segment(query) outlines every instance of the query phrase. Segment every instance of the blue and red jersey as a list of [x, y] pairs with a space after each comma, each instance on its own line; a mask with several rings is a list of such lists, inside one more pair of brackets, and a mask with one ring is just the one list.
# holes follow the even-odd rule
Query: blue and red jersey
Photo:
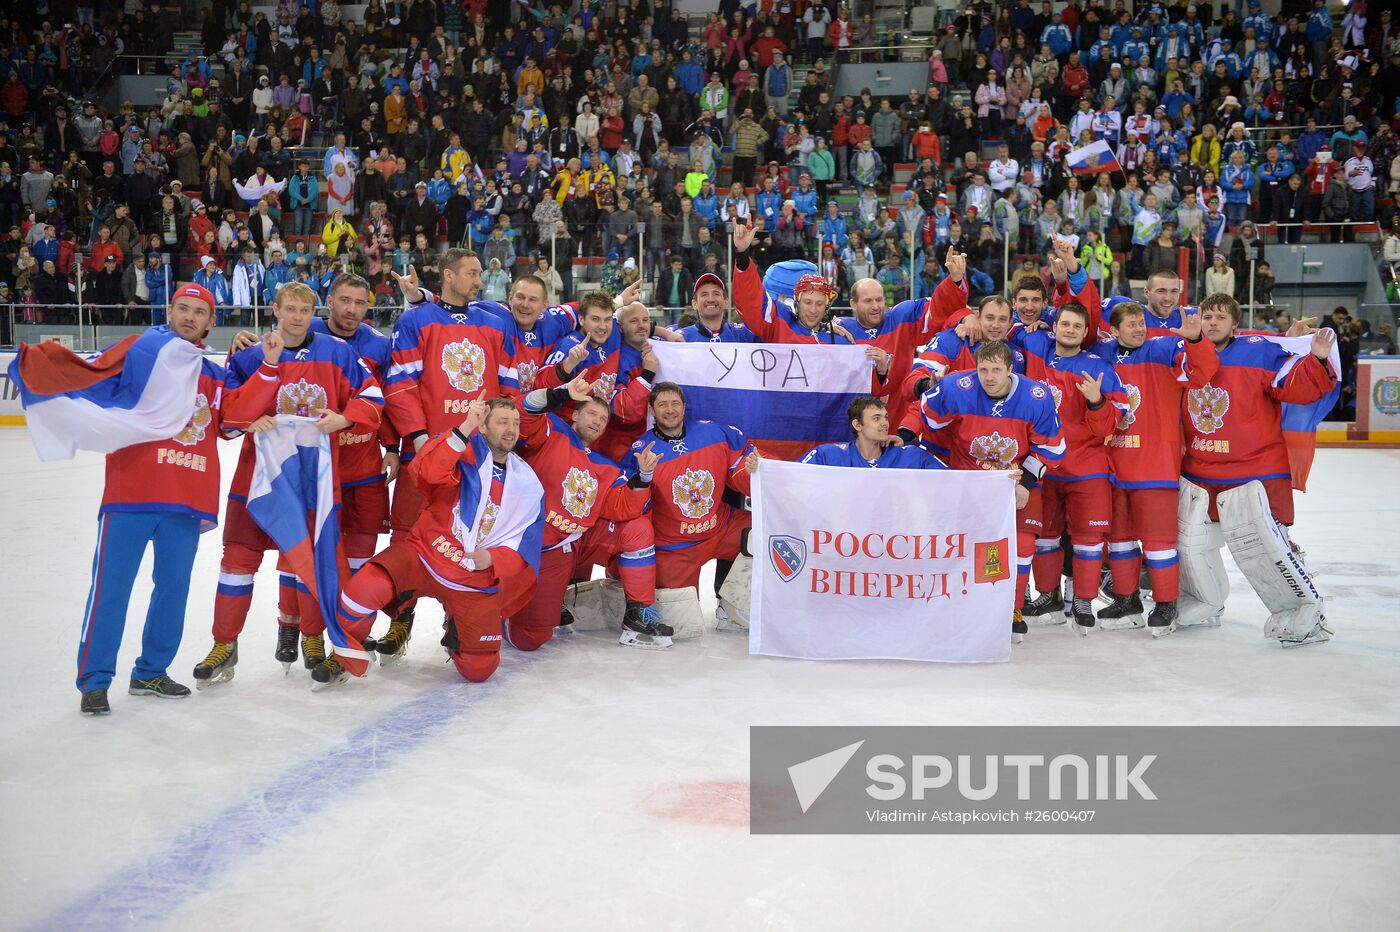
[[[593, 393], [610, 407], [612, 413], [607, 430], [597, 445], [600, 452], [612, 459], [624, 455], [632, 440], [645, 429], [651, 381], [642, 368], [640, 351], [624, 342], [619, 327], [614, 324], [607, 339], [600, 345], [594, 346], [587, 336], [579, 332], [572, 333], [560, 340], [547, 360], [548, 366], [537, 378], [536, 387], [557, 388], [582, 375], [591, 383], [599, 383]], [[578, 344], [587, 344], [588, 354], [572, 373], [564, 372], [562, 365], [569, 352]], [[569, 400], [558, 409], [558, 414], [567, 421], [571, 418], [575, 405]]]
[[512, 365], [515, 346], [500, 318], [475, 304], [463, 307], [424, 302], [402, 313], [394, 327], [392, 339], [392, 363], [384, 387], [387, 411], [397, 432], [408, 439], [419, 433], [441, 434], [460, 423], [472, 400], [518, 395], [517, 377]]
[[749, 343], [760, 342], [757, 336], [745, 324], [726, 321], [717, 331], [711, 331], [699, 320], [694, 324], [683, 328], [679, 331], [685, 342]]
[[986, 393], [975, 373], [965, 373], [944, 379], [924, 394], [919, 404], [924, 425], [931, 434], [926, 438], [934, 449], [945, 452], [948, 465], [954, 469], [985, 469], [1002, 470], [1017, 468], [1028, 455], [1033, 454], [1049, 468], [1064, 458], [1066, 446], [1060, 421], [1048, 385], [1012, 373], [1010, 392], [1002, 398], [993, 398]]
[[1184, 393], [1181, 412], [1185, 431], [1185, 456], [1181, 474], [1192, 481], [1219, 484], [1241, 484], [1256, 479], [1291, 479], [1290, 465], [1281, 424], [1283, 403], [1311, 404], [1331, 391], [1338, 379], [1330, 364], [1310, 354], [1297, 357], [1275, 343], [1259, 336], [1235, 336], [1219, 353], [1219, 367], [1207, 383]]
[[757, 338], [758, 342], [787, 344], [802, 343], [849, 344], [850, 341], [829, 329], [813, 331], [800, 323], [791, 309], [768, 295], [756, 264], [745, 258], [742, 269], [736, 261], [732, 280], [734, 304], [744, 324]]
[[105, 487], [99, 514], [111, 512], [160, 512], [192, 515], [200, 519], [202, 531], [217, 526], [220, 486], [220, 463], [217, 449], [226, 389], [225, 369], [205, 358], [199, 375], [195, 410], [186, 426], [172, 438], [131, 445], [107, 454], [105, 466]]
[[1114, 485], [1125, 489], [1178, 488], [1182, 458], [1181, 395], [1189, 388], [1199, 388], [1213, 377], [1220, 363], [1213, 344], [1204, 338], [1191, 343], [1174, 336], [1151, 337], [1135, 349], [1123, 349], [1115, 339], [1099, 340], [1092, 352], [1113, 365], [1127, 397], [1128, 409], [1122, 413], [1107, 444]]
[[556, 415], [534, 413], [527, 409], [521, 419], [521, 432], [517, 452], [534, 471], [545, 491], [545, 525], [543, 535], [543, 549], [548, 550], [576, 541], [599, 520], [623, 521], [638, 517], [643, 513], [650, 497], [649, 490], [628, 488], [628, 478], [616, 462], [586, 447], [572, 427]]
[[[387, 418], [382, 418], [377, 430], [345, 430], [338, 433], [337, 439], [340, 450], [340, 470], [341, 486], [346, 487], [368, 484], [381, 479], [383, 462], [380, 447], [392, 450], [397, 446], [397, 438]], [[391, 341], [369, 323], [361, 323], [353, 335], [345, 340], [365, 364], [378, 383], [382, 386], [391, 365]], [[311, 331], [329, 337], [339, 337], [331, 332], [325, 318], [315, 317], [311, 324]]]
[[527, 393], [534, 388], [539, 373], [547, 367], [547, 359], [551, 356], [562, 339], [576, 331], [578, 324], [576, 304], [566, 304], [548, 308], [529, 330], [521, 328], [509, 308], [496, 302], [476, 302], [473, 306], [482, 308], [500, 319], [515, 346], [511, 364], [515, 370], [519, 393]]
[[[1104, 442], [1120, 418], [1129, 408], [1128, 397], [1112, 365], [1095, 355], [1081, 351], [1069, 356], [1058, 355], [1052, 336], [1046, 342], [1047, 330], [1025, 333], [1022, 338], [1031, 338], [1044, 355], [1031, 354], [1045, 365], [1040, 379], [1051, 392], [1067, 445], [1065, 456], [1044, 478], [1056, 481], [1080, 481], [1088, 479], [1108, 479], [1109, 456]], [[1101, 404], [1096, 408], [1090, 408], [1087, 400], [1078, 387], [1083, 381], [1101, 378]]]
[[[261, 416], [293, 415], [311, 417], [319, 408], [339, 413], [352, 423], [345, 431], [372, 433], [378, 429], [385, 405], [381, 388], [357, 353], [344, 341], [331, 335], [308, 332], [302, 346], [284, 348], [276, 365], [265, 362], [261, 344], [253, 345], [229, 357], [226, 382], [227, 392], [237, 392], [237, 404], [225, 399], [223, 423], [227, 429], [242, 429]], [[246, 437], [229, 494], [235, 500], [246, 501], [255, 459], [252, 435]], [[337, 484], [341, 482], [339, 439], [332, 443], [332, 463]]]
[[854, 468], [911, 469], [931, 469], [940, 470], [949, 468], [941, 460], [918, 444], [885, 447], [875, 461], [868, 460], [860, 453], [854, 441], [824, 444], [815, 448], [805, 455], [799, 462], [810, 464]]
[[936, 335], [946, 323], [947, 315], [940, 315], [933, 297], [905, 301], [888, 310], [878, 327], [863, 327], [855, 316], [837, 318], [836, 322], [852, 336], [857, 344], [873, 345], [892, 355], [891, 364], [883, 382], [876, 375], [875, 396], [889, 398], [888, 408], [898, 411], [906, 410], [913, 394], [905, 383], [917, 351]]
[[668, 438], [648, 429], [635, 441], [621, 465], [627, 475], [638, 473], [636, 455], [650, 445], [661, 458], [654, 470], [650, 492], [650, 509], [658, 550], [674, 550], [692, 546], [721, 532], [733, 517], [735, 509], [723, 498], [727, 488], [745, 496], [750, 494], [750, 476], [743, 463], [753, 449], [739, 429], [703, 420], [686, 422], [680, 437]]

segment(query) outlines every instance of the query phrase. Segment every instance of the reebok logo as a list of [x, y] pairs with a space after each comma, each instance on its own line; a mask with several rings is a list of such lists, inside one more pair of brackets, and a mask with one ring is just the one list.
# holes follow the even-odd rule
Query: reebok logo
[[862, 740], [788, 767], [788, 774], [804, 815], [829, 786], [849, 761], [866, 741]]

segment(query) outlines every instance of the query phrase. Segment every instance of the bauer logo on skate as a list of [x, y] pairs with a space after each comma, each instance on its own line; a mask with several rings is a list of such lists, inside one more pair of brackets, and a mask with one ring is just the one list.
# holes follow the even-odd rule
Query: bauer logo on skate
[[1230, 402], [1228, 392], [1221, 388], [1208, 384], [1200, 388], [1187, 392], [1187, 404], [1188, 412], [1193, 424], [1200, 433], [1210, 434], [1224, 426], [1223, 418], [1229, 408]]
[[442, 366], [452, 386], [462, 392], [469, 393], [479, 390], [483, 386], [486, 355], [482, 348], [467, 340], [445, 345], [442, 355]]
[[312, 416], [312, 410], [327, 408], [327, 394], [321, 386], [309, 383], [304, 378], [295, 383], [285, 384], [279, 387], [277, 398], [277, 411], [279, 415], [307, 417]]
[[[922, 494], [909, 496], [907, 470], [870, 470], [851, 484], [849, 471], [816, 465], [765, 460], [754, 481], [754, 536], [764, 551], [755, 553], [750, 650], [755, 653], [818, 659], [890, 658], [975, 662], [1007, 660], [1017, 558], [1014, 543], [1014, 483], [1007, 472], [941, 471], [921, 476]], [[819, 518], [813, 514], [812, 501], [824, 502]]]

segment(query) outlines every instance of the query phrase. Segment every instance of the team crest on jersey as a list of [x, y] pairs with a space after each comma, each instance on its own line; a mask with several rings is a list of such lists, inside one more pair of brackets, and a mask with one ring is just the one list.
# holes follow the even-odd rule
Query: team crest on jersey
[[784, 582], [789, 582], [799, 574], [805, 562], [806, 554], [805, 543], [797, 537], [782, 535], [774, 535], [769, 537], [769, 551], [770, 563]]
[[454, 536], [469, 550], [479, 549], [482, 543], [490, 533], [493, 528], [499, 514], [499, 506], [494, 502], [488, 500], [486, 504], [474, 543], [469, 541], [470, 529], [462, 520], [460, 508], [460, 504], [454, 505], [452, 513], [452, 528]]
[[1004, 437], [997, 432], [976, 437], [970, 442], [969, 455], [985, 469], [1002, 469], [1013, 468], [1019, 451], [1019, 445], [1014, 438]]
[[442, 355], [442, 366], [452, 386], [462, 392], [471, 393], [480, 389], [484, 382], [486, 362], [486, 356], [483, 349], [467, 339], [444, 347]]
[[598, 491], [598, 481], [592, 474], [577, 467], [571, 467], [566, 475], [562, 484], [563, 491], [562, 504], [569, 513], [578, 518], [584, 518], [589, 514], [596, 500]]
[[326, 409], [328, 405], [327, 395], [323, 387], [302, 379], [295, 383], [284, 384], [279, 387], [277, 398], [277, 413], [281, 415], [312, 416], [313, 409]]
[[1224, 426], [1224, 414], [1229, 410], [1229, 395], [1224, 389], [1209, 384], [1187, 392], [1187, 405], [1190, 418], [1197, 431], [1203, 434], [1210, 434]]
[[1128, 409], [1120, 418], [1117, 425], [1117, 430], [1125, 430], [1133, 424], [1136, 419], [1135, 414], [1141, 402], [1141, 396], [1139, 388], [1134, 384], [1123, 382], [1123, 387], [1128, 397]]
[[672, 485], [673, 500], [684, 516], [693, 519], [703, 518], [712, 508], [716, 482], [707, 470], [688, 469], [674, 479]]
[[206, 429], [212, 421], [212, 416], [207, 400], [203, 394], [197, 394], [196, 399], [196, 408], [187, 424], [173, 439], [179, 444], [188, 446], [197, 444], [205, 438]]
[[615, 391], [617, 377], [615, 373], [605, 373], [599, 377], [594, 388], [594, 394], [602, 401], [607, 404], [610, 404]]
[[1057, 412], [1059, 411], [1063, 400], [1063, 395], [1061, 390], [1056, 384], [1050, 383], [1047, 386], [1051, 395]]
[[534, 386], [535, 381], [538, 375], [539, 366], [532, 362], [522, 362], [517, 367], [517, 377], [519, 386], [521, 391], [528, 393]]

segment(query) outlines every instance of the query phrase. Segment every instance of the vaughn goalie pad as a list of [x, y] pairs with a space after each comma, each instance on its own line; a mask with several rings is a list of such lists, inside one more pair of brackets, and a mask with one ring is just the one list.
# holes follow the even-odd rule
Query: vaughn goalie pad
[[1306, 635], [1323, 617], [1324, 603], [1299, 555], [1294, 552], [1285, 528], [1272, 517], [1265, 489], [1259, 481], [1251, 481], [1242, 486], [1220, 493], [1217, 500], [1224, 535], [1235, 561], [1271, 614], [1265, 628], [1267, 637], [1296, 637]]
[[656, 607], [661, 610], [663, 624], [670, 626], [673, 630], [672, 640], [690, 639], [702, 636], [705, 630], [705, 621], [702, 613], [697, 589], [692, 587], [677, 589], [657, 589], [655, 593]]
[[748, 627], [751, 604], [751, 590], [753, 570], [753, 560], [751, 556], [740, 555], [734, 561], [718, 594], [719, 603], [730, 616], [741, 620], [744, 626]]
[[1225, 543], [1220, 525], [1209, 521], [1209, 492], [1183, 478], [1180, 484], [1178, 516], [1178, 546], [1181, 594], [1178, 603], [1178, 626], [1217, 625], [1230, 589], [1221, 551]]
[[623, 589], [620, 581], [607, 579], [594, 579], [584, 582], [576, 583], [566, 588], [563, 607], [571, 612], [574, 618], [574, 627], [580, 631], [596, 631], [611, 630], [619, 633], [626, 605]]

